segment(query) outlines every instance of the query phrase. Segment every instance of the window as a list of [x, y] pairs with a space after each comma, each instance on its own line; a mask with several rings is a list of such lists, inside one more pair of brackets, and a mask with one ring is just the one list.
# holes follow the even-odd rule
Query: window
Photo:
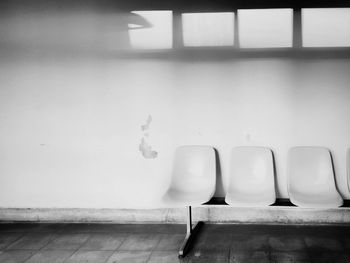
[[172, 11], [132, 11], [131, 14], [131, 21], [136, 21], [129, 24], [129, 34], [131, 47], [139, 49], [168, 49], [172, 48]]
[[302, 31], [303, 47], [341, 47], [350, 46], [350, 8], [321, 8], [315, 9], [312, 8], [308, 9], [302, 9]]
[[239, 38], [240, 47], [247, 48], [269, 48], [292, 47], [292, 37], [293, 15], [292, 9], [248, 9], [246, 10], [238, 10], [238, 16]]
[[183, 41], [185, 46], [195, 46], [199, 47], [204, 46], [232, 46], [234, 42], [234, 13], [230, 12], [225, 13], [188, 13], [182, 14], [183, 34]]

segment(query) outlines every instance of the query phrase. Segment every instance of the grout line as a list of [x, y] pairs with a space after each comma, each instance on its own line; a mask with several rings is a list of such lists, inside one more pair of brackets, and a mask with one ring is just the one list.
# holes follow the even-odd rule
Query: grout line
[[115, 252], [119, 251], [119, 249], [124, 243], [128, 237], [127, 234], [123, 233], [117, 233], [120, 234], [124, 237], [122, 241], [122, 242], [119, 244], [120, 245], [115, 248]]
[[113, 252], [110, 254], [111, 255], [107, 257], [105, 262], [103, 263], [107, 263], [110, 258], [114, 255], [115, 251], [111, 251]]
[[268, 258], [269, 262], [274, 263], [272, 260], [272, 255], [271, 250], [269, 247], [268, 254]]
[[151, 258], [151, 257], [153, 253], [153, 251], [151, 251], [148, 257], [145, 262], [146, 263], [148, 263]]
[[163, 239], [165, 234], [156, 234], [160, 236], [160, 237], [157, 243], [152, 250], [152, 252], [155, 251], [161, 242], [162, 239], [162, 237]]
[[67, 262], [68, 259], [72, 257], [71, 256], [77, 251], [73, 251], [62, 263]]
[[[158, 241], [156, 245], [151, 249], [149, 256], [145, 262], [147, 262], [145, 263], [149, 262], [150, 258], [151, 258], [153, 253], [160, 243], [162, 238], [164, 234], [156, 234], [154, 235], [158, 236], [156, 235], [161, 236]], [[153, 234], [149, 234], [148, 236], [152, 235]]]
[[34, 250], [36, 251], [32, 253], [28, 258], [23, 261], [23, 263], [28, 262], [28, 260], [30, 260], [37, 252], [37, 250]]
[[56, 232], [55, 234], [55, 232], [49, 235], [51, 235], [51, 236], [47, 243], [42, 247], [38, 250], [47, 250], [45, 249], [49, 244], [50, 243], [55, 239]]
[[12, 241], [3, 248], [2, 250], [7, 250], [8, 247], [12, 245], [16, 242], [18, 241], [26, 235], [22, 233], [22, 234], [18, 236], [20, 237], [14, 238], [16, 239]]
[[[78, 248], [74, 250], [73, 248], [72, 251], [73, 251], [71, 255], [66, 258], [62, 263], [67, 262], [67, 260], [68, 260], [77, 252], [78, 252], [79, 249], [87, 242], [90, 237], [90, 233], [88, 237], [79, 247], [78, 245]], [[77, 233], [72, 233], [75, 234]], [[84, 232], [83, 234], [85, 234]]]
[[[87, 239], [83, 242], [77, 247], [76, 252], [85, 245], [90, 238], [91, 235], [89, 233]], [[83, 234], [85, 234], [84, 232]]]

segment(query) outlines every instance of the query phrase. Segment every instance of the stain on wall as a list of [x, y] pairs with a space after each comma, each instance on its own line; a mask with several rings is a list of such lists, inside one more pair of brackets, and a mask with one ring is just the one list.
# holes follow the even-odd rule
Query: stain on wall
[[141, 126], [141, 130], [144, 131], [148, 130], [152, 121], [152, 117], [153, 116], [149, 115], [146, 121], [146, 124], [145, 124]]
[[150, 135], [149, 131], [151, 122], [152, 122], [152, 117], [153, 116], [149, 115], [144, 125], [141, 125], [141, 131], [143, 132], [143, 136], [139, 145], [139, 150], [142, 154], [144, 158], [149, 159], [153, 159], [157, 157], [159, 152], [152, 150], [152, 148], [146, 140]]
[[158, 153], [155, 151], [153, 151], [151, 146], [146, 142], [145, 138], [143, 138], [142, 137], [141, 142], [139, 146], [139, 149], [142, 154], [144, 158], [149, 159], [153, 159], [157, 157]]

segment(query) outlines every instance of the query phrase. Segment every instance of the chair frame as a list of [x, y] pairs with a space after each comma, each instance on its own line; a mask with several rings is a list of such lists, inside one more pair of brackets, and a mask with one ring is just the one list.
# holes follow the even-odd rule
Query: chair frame
[[193, 243], [195, 237], [198, 233], [200, 229], [204, 224], [204, 222], [202, 221], [198, 221], [196, 224], [192, 225], [192, 208], [193, 207], [190, 206], [186, 207], [187, 211], [186, 224], [186, 235], [184, 240], [180, 248], [179, 253], [179, 257], [181, 258], [185, 256], [190, 249]]

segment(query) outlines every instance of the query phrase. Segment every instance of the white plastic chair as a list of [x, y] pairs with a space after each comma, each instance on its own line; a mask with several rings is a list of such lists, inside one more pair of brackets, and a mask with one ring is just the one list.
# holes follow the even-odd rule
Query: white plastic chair
[[199, 221], [193, 227], [192, 222], [192, 211], [191, 206], [197, 206], [207, 202], [213, 197], [216, 185], [216, 158], [214, 148], [207, 146], [182, 146], [177, 148], [175, 154], [171, 184], [163, 198], [163, 202], [168, 206], [178, 206], [187, 207], [186, 228], [186, 235], [179, 251], [179, 256], [184, 257], [190, 248], [193, 241], [203, 223], [204, 222]]
[[209, 146], [181, 146], [176, 149], [173, 165], [173, 169], [170, 187], [168, 189], [163, 198], [163, 202], [168, 206], [193, 206], [200, 205], [209, 201], [214, 195], [216, 184], [216, 170], [215, 149]]
[[272, 152], [270, 149], [262, 147], [237, 147], [232, 149], [230, 159], [229, 183], [227, 193], [225, 198], [225, 202], [232, 206], [243, 206], [254, 207], [267, 206], [273, 204], [276, 199], [274, 176], [274, 168]]
[[336, 188], [332, 162], [330, 151], [328, 149], [321, 147], [294, 147], [289, 150], [288, 157], [288, 190], [290, 199], [292, 203], [300, 207], [309, 208], [332, 208], [341, 206], [343, 204], [343, 200]]

